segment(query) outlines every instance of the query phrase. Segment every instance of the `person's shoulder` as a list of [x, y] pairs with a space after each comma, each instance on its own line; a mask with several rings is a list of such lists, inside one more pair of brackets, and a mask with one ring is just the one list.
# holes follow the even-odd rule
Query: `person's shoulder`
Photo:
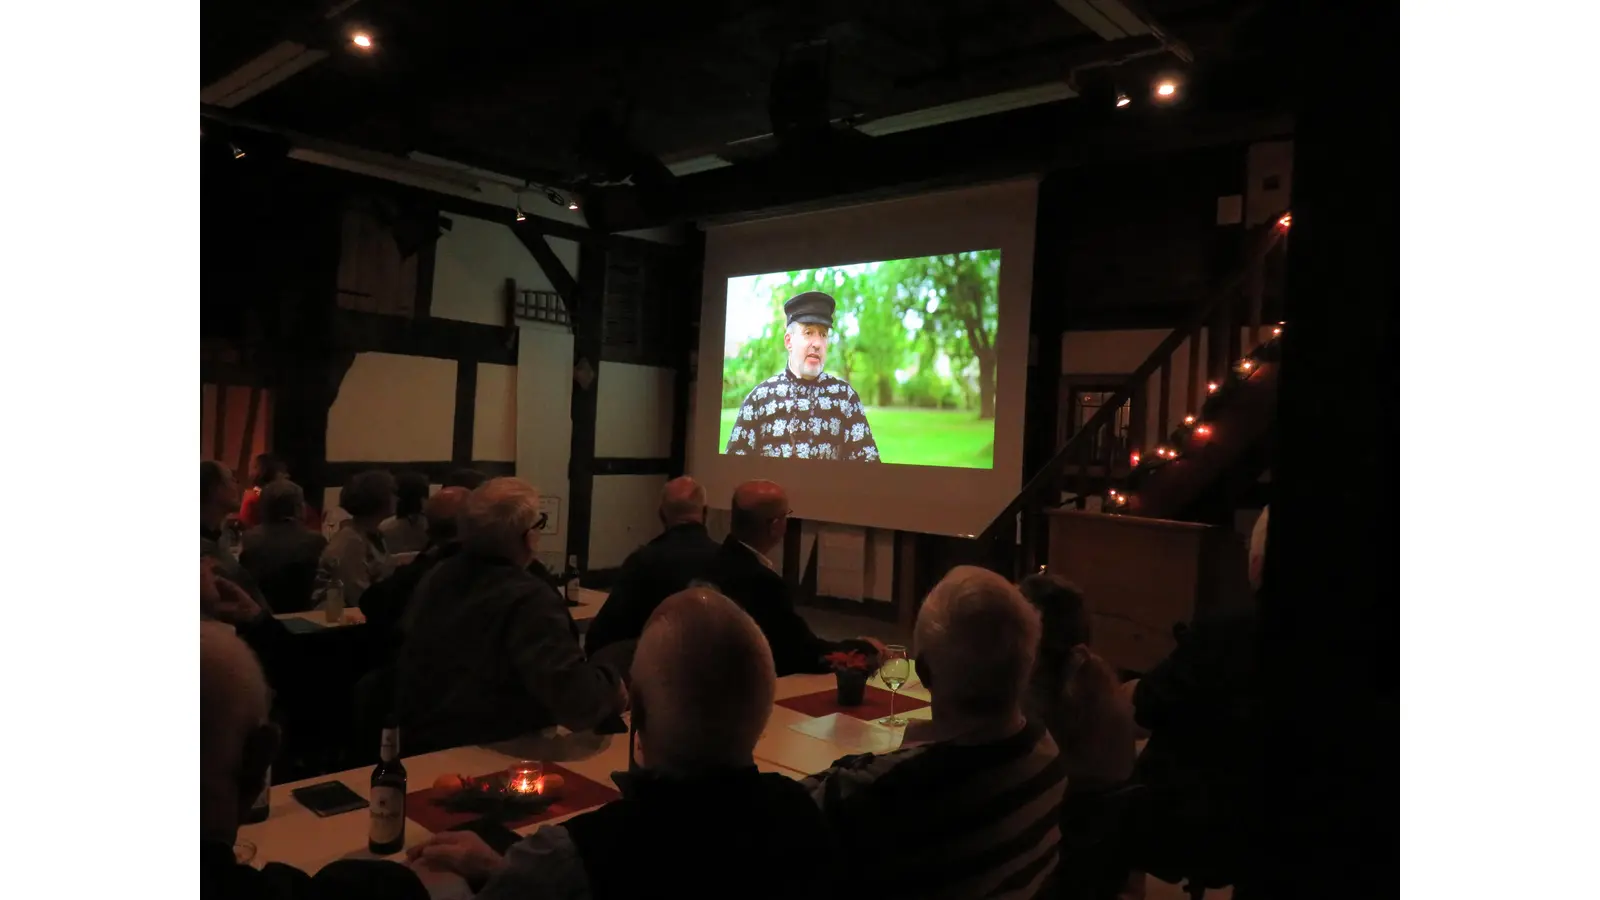
[[757, 400], [765, 399], [777, 385], [787, 382], [787, 372], [781, 371], [752, 386], [745, 399], [747, 404]]
[[832, 766], [803, 780], [801, 784], [819, 805], [829, 807], [848, 802], [865, 793], [891, 773], [909, 771], [908, 764], [928, 755], [930, 745], [921, 745], [880, 754], [869, 753], [847, 756], [835, 761]]

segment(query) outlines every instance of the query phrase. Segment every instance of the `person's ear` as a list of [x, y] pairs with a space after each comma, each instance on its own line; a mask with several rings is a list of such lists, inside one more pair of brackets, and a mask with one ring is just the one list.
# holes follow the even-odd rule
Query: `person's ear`
[[785, 349], [788, 350], [792, 349], [793, 338], [792, 331], [786, 328], [784, 332], [784, 337], [783, 341]]
[[243, 748], [239, 773], [239, 792], [242, 814], [267, 785], [267, 774], [280, 746], [280, 732], [275, 724], [265, 723], [256, 727], [247, 735]]

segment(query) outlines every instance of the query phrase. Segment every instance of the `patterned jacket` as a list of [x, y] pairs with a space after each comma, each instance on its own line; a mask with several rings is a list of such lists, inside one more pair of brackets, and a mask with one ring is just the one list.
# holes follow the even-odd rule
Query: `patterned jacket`
[[815, 380], [798, 379], [786, 369], [762, 382], [751, 391], [740, 408], [726, 448], [726, 454], [809, 459], [825, 459], [879, 462], [880, 456], [859, 396], [846, 381], [824, 372]]

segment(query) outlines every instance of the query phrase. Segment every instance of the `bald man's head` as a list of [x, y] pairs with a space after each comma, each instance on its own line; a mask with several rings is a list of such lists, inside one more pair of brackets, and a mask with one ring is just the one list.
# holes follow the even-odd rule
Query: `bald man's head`
[[431, 544], [442, 544], [454, 540], [458, 532], [458, 517], [466, 499], [472, 493], [468, 488], [456, 486], [443, 488], [428, 499], [423, 508], [423, 514], [428, 524], [428, 533]]
[[670, 528], [677, 525], [689, 523], [703, 523], [705, 519], [706, 503], [706, 494], [704, 488], [689, 476], [683, 476], [667, 482], [662, 491], [659, 514], [664, 526]]
[[266, 785], [266, 774], [277, 747], [277, 731], [269, 722], [270, 696], [265, 676], [253, 652], [237, 635], [233, 627], [217, 621], [200, 622], [201, 761], [202, 836], [231, 840], [245, 811]]
[[776, 688], [774, 664], [769, 645], [757, 624], [732, 601], [708, 588], [690, 588], [666, 598], [646, 622], [632, 663], [632, 688], [643, 764], [649, 768], [683, 772], [715, 767], [750, 765], [756, 744], [769, 718]]
[[743, 483], [736, 488], [732, 502], [731, 531], [737, 539], [764, 553], [782, 541], [790, 510], [786, 493], [780, 485], [770, 481], [758, 480]]

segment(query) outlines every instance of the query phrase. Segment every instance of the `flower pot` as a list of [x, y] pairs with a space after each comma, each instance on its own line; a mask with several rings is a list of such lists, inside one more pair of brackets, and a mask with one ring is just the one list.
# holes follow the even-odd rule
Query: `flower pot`
[[844, 707], [851, 707], [863, 705], [867, 676], [866, 672], [837, 672], [836, 676], [838, 705]]

